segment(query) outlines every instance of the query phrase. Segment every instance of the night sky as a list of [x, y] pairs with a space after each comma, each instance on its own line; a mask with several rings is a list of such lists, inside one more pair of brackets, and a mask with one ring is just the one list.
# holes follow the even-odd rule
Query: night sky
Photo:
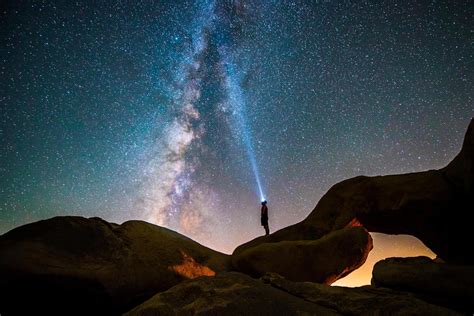
[[[137, 218], [174, 229], [210, 247], [229, 253], [239, 244], [263, 234], [259, 216], [261, 195], [268, 200], [271, 232], [297, 222], [308, 215], [325, 192], [336, 182], [359, 175], [381, 175], [419, 171], [443, 167], [459, 152], [470, 118], [474, 116], [473, 13], [468, 1], [261, 1], [7, 1], [1, 6], [0, 133], [0, 234], [25, 223], [60, 215], [98, 216], [117, 223]], [[390, 254], [418, 255], [429, 251], [416, 240], [374, 234], [377, 258]], [[370, 272], [359, 283], [369, 283]]]

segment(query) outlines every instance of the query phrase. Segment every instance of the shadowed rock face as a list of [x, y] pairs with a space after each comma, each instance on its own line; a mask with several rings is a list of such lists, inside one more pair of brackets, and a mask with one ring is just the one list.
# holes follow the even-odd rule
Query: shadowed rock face
[[363, 227], [349, 227], [328, 234], [317, 240], [282, 241], [275, 243], [263, 243], [243, 251], [239, 255], [232, 258], [233, 265], [240, 271], [258, 278], [268, 272], [275, 272], [293, 281], [309, 281], [330, 284], [358, 268], [360, 264], [364, 262], [369, 252], [372, 248], [372, 241], [370, 236]]
[[268, 274], [262, 277], [262, 281], [289, 294], [320, 306], [332, 309], [343, 315], [459, 315], [458, 313], [447, 308], [434, 305], [423, 300], [410, 293], [383, 288], [379, 288], [372, 286], [366, 286], [354, 288], [340, 287], [308, 282], [293, 282], [274, 274]]
[[0, 299], [0, 312], [21, 313], [22, 307], [26, 311], [34, 306], [38, 310], [45, 310], [52, 312], [76, 313], [99, 312], [110, 313], [124, 311], [160, 291], [166, 290], [184, 280], [204, 275], [212, 275], [219, 271], [227, 270], [230, 265], [230, 257], [205, 247], [173, 231], [141, 221], [130, 221], [119, 225], [109, 223], [98, 218], [66, 217], [57, 217], [20, 227], [0, 236], [0, 287], [3, 293]]
[[321, 284], [306, 282], [292, 282], [274, 274], [264, 276], [261, 280], [253, 279], [243, 274], [233, 272], [219, 274], [214, 277], [203, 277], [192, 280], [186, 281], [164, 292], [160, 293], [128, 312], [126, 316], [145, 315], [460, 315], [452, 310], [427, 303], [410, 294], [387, 289], [381, 289], [368, 286], [360, 288], [353, 288], [333, 287]]
[[373, 271], [372, 284], [379, 287], [391, 288], [414, 293], [419, 297], [434, 304], [445, 306], [471, 315], [474, 311], [474, 266], [470, 266], [440, 263], [434, 261], [427, 257], [416, 257], [414, 258], [389, 258], [378, 262], [374, 267]]
[[361, 176], [343, 181], [333, 186], [321, 199], [315, 208], [306, 219], [299, 223], [283, 229], [265, 237], [260, 237], [240, 246], [234, 251], [233, 256], [237, 256], [243, 251], [264, 243], [272, 243], [291, 240], [315, 240], [333, 231], [359, 223], [369, 231], [393, 234], [409, 234], [417, 237], [445, 261], [455, 263], [474, 263], [474, 253], [466, 250], [467, 241], [471, 239], [470, 233], [471, 227], [470, 215], [474, 207], [474, 192], [473, 188], [474, 170], [474, 122], [472, 119], [464, 140], [462, 150], [449, 165], [442, 169], [408, 174], [370, 177]]
[[219, 274], [214, 277], [204, 277], [184, 282], [164, 292], [158, 294], [124, 315], [130, 316], [135, 315], [338, 315], [336, 311], [310, 303], [281, 291], [248, 276], [240, 273], [231, 272]]

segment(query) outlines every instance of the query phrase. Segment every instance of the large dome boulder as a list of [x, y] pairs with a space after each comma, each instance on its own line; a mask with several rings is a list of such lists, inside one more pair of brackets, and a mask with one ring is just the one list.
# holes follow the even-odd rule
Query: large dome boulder
[[217, 272], [229, 270], [230, 262], [229, 256], [211, 250], [186, 237], [168, 229], [141, 221], [129, 221], [119, 225], [107, 222], [98, 218], [66, 217], [56, 217], [16, 228], [0, 236], [0, 287], [3, 293], [0, 298], [0, 312], [5, 313], [12, 310], [16, 315], [31, 308], [66, 314], [94, 312], [99, 313], [103, 311], [108, 314], [126, 310], [140, 302], [185, 280], [204, 275], [213, 275]]

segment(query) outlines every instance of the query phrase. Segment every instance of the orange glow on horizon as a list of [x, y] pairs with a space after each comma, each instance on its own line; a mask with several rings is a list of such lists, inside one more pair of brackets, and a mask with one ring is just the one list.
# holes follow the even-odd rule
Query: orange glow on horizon
[[437, 256], [417, 238], [409, 235], [390, 235], [379, 233], [370, 233], [373, 240], [373, 250], [370, 252], [366, 261], [361, 267], [345, 277], [332, 284], [332, 285], [337, 286], [356, 287], [358, 286], [369, 285], [371, 281], [373, 266], [379, 261], [389, 257], [405, 257], [426, 256], [433, 259]]

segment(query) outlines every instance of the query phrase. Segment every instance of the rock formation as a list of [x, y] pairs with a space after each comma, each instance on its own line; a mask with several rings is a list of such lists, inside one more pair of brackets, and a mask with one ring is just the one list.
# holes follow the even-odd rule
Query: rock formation
[[393, 234], [409, 234], [418, 238], [446, 262], [469, 264], [474, 264], [474, 253], [466, 250], [466, 243], [470, 238], [470, 216], [474, 207], [474, 120], [471, 120], [460, 152], [451, 163], [441, 169], [407, 174], [369, 177], [361, 176], [343, 181], [335, 185], [323, 196], [309, 216], [301, 222], [264, 237], [260, 237], [238, 247], [233, 254], [233, 258], [239, 256], [242, 252], [258, 245], [293, 240], [316, 240], [331, 232], [348, 226], [361, 225], [369, 231]]
[[369, 286], [358, 288], [333, 287], [321, 284], [305, 282], [292, 282], [277, 275], [266, 275], [261, 280], [253, 279], [243, 274], [232, 272], [219, 274], [214, 277], [202, 277], [184, 282], [164, 292], [160, 293], [128, 312], [126, 316], [155, 315], [388, 315], [461, 315], [451, 310], [427, 303], [410, 294], [386, 289], [380, 289]]
[[240, 273], [231, 272], [218, 274], [214, 277], [204, 277], [184, 282], [164, 292], [158, 294], [124, 315], [135, 315], [338, 315], [333, 310], [307, 302], [250, 277]]
[[261, 279], [265, 282], [273, 286], [294, 296], [327, 308], [330, 308], [344, 315], [454, 315], [459, 314], [453, 310], [428, 303], [421, 299], [410, 293], [371, 286], [365, 286], [354, 288], [341, 287], [307, 282], [292, 282], [274, 274], [267, 274]]
[[0, 312], [20, 314], [22, 308], [30, 308], [32, 303], [39, 310], [47, 310], [65, 314], [95, 311], [108, 313], [124, 311], [157, 293], [166, 290], [186, 279], [204, 275], [213, 275], [217, 272], [228, 270], [230, 263], [228, 256], [209, 249], [173, 231], [141, 221], [129, 221], [120, 225], [112, 224], [98, 218], [66, 217], [57, 217], [16, 228], [0, 237], [0, 287], [3, 293], [0, 298]]
[[360, 263], [365, 262], [367, 256], [372, 247], [372, 241], [370, 236], [363, 227], [348, 227], [328, 234], [317, 240], [307, 240], [285, 241], [274, 243], [263, 243], [243, 251], [237, 256], [233, 257], [233, 265], [240, 271], [255, 277], [259, 277], [270, 271], [280, 274], [293, 281], [309, 281], [330, 284], [359, 267]]
[[434, 261], [427, 257], [416, 257], [414, 258], [390, 258], [380, 261], [374, 266], [373, 273], [372, 284], [379, 287], [390, 288], [413, 293], [422, 299], [437, 305], [446, 306], [471, 315], [474, 310], [474, 265], [469, 266], [440, 263]]

